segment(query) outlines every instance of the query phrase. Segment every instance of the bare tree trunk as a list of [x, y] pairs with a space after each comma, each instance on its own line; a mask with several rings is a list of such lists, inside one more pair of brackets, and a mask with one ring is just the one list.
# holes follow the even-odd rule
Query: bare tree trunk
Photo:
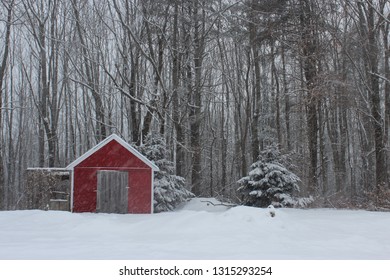
[[385, 145], [384, 122], [381, 112], [381, 103], [379, 79], [379, 54], [377, 39], [378, 29], [377, 31], [375, 20], [375, 13], [373, 1], [369, 0], [366, 7], [362, 2], [358, 2], [359, 15], [360, 19], [360, 25], [363, 36], [364, 35], [363, 50], [365, 57], [365, 63], [368, 80], [368, 89], [369, 93], [372, 118], [372, 124], [374, 133], [376, 172], [376, 186], [378, 187], [387, 185], [386, 176], [387, 178], [387, 170], [385, 162]]
[[[390, 143], [389, 139], [390, 133], [390, 47], [388, 35], [390, 32], [390, 12], [387, 19], [387, 21], [382, 22], [382, 34], [383, 38], [384, 56], [384, 67], [385, 79], [384, 83], [385, 109], [385, 124], [384, 128], [387, 147], [387, 155], [386, 159], [387, 171], [387, 177], [386, 181], [389, 182], [390, 178], [390, 171], [389, 167], [390, 163]], [[384, 4], [381, 12], [384, 14]], [[384, 0], [383, 4], [386, 2]]]
[[173, 101], [172, 107], [173, 121], [175, 129], [176, 136], [175, 151], [175, 159], [176, 175], [184, 177], [184, 170], [185, 158], [183, 146], [185, 145], [184, 140], [182, 117], [181, 114], [185, 113], [181, 112], [179, 98], [180, 74], [180, 63], [178, 37], [179, 30], [178, 25], [179, 1], [175, 0], [174, 5], [173, 31], [172, 48], [172, 97]]
[[318, 148], [318, 132], [319, 132], [317, 116], [318, 102], [316, 94], [317, 78], [318, 72], [317, 74], [318, 45], [317, 38], [310, 0], [300, 0], [301, 10], [300, 18], [302, 31], [302, 42], [303, 68], [305, 77], [307, 94], [306, 108], [307, 110], [306, 115], [308, 128], [307, 132], [309, 152], [310, 161], [309, 178], [309, 185], [308, 187], [309, 193], [315, 193], [317, 182], [317, 170], [318, 160], [317, 156]]
[[286, 67], [286, 57], [285, 52], [286, 52], [284, 44], [282, 44], [281, 51], [282, 66], [283, 78], [282, 76], [284, 94], [285, 112], [285, 121], [286, 129], [285, 133], [286, 145], [287, 151], [290, 151], [292, 148], [291, 141], [290, 122], [291, 116], [290, 118], [291, 110], [291, 103], [289, 94], [287, 78], [286, 79], [287, 74]]
[[226, 166], [227, 164], [227, 137], [228, 133], [226, 132], [227, 128], [225, 128], [226, 114], [228, 114], [229, 102], [229, 94], [230, 96], [228, 81], [227, 76], [227, 72], [226, 68], [230, 66], [224, 64], [227, 64], [227, 59], [225, 59], [225, 51], [222, 45], [223, 43], [219, 35], [217, 41], [220, 56], [222, 72], [222, 88], [221, 105], [220, 130], [221, 152], [221, 195], [224, 196], [226, 192], [227, 170]]
[[343, 46], [341, 61], [336, 61], [337, 67], [341, 76], [341, 85], [337, 87], [336, 109], [334, 111], [335, 127], [330, 130], [329, 131], [333, 149], [334, 170], [335, 174], [336, 192], [346, 191], [347, 187], [346, 169], [347, 161], [346, 155], [347, 147], [348, 128], [347, 119], [347, 111], [345, 107], [348, 106], [346, 83], [347, 85], [347, 64], [346, 47], [347, 37], [343, 36]]
[[272, 92], [275, 96], [274, 100], [276, 112], [275, 120], [276, 124], [276, 128], [278, 143], [279, 148], [283, 147], [283, 138], [281, 128], [281, 121], [280, 90], [280, 84], [275, 61], [276, 57], [275, 52], [275, 43], [273, 40], [271, 43], [271, 51], [272, 59], [271, 63], [272, 79]]
[[252, 156], [252, 163], [258, 160], [260, 148], [259, 133], [259, 120], [260, 116], [261, 96], [261, 86], [260, 82], [261, 78], [260, 73], [260, 60], [259, 53], [258, 49], [259, 45], [257, 38], [257, 29], [255, 25], [255, 1], [253, 0], [251, 4], [251, 8], [249, 16], [249, 38], [251, 51], [251, 55], [253, 63], [252, 64], [254, 68], [253, 86], [252, 91], [252, 102], [253, 108], [252, 110], [253, 114], [251, 122], [251, 128], [252, 136], [251, 140]]
[[193, 8], [194, 38], [194, 56], [193, 60], [194, 64], [194, 88], [191, 92], [190, 123], [190, 140], [192, 156], [192, 168], [191, 173], [192, 191], [195, 195], [199, 196], [201, 193], [202, 178], [201, 173], [202, 168], [201, 157], [202, 152], [201, 141], [201, 133], [200, 129], [202, 118], [202, 78], [203, 62], [205, 46], [204, 36], [205, 28], [205, 13], [199, 8], [200, 1], [195, 1]]
[[4, 201], [4, 177], [3, 154], [3, 143], [2, 139], [3, 131], [3, 121], [2, 117], [3, 105], [2, 101], [3, 99], [3, 88], [5, 77], [7, 65], [8, 56], [10, 44], [11, 24], [14, 1], [11, 1], [6, 9], [7, 9], [7, 16], [6, 29], [4, 47], [4, 51], [0, 68], [0, 210], [5, 208]]

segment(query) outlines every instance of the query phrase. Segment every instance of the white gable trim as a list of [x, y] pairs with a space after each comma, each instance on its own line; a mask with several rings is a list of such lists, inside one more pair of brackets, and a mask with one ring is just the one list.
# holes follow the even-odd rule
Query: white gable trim
[[107, 144], [113, 140], [115, 140], [121, 145], [147, 165], [154, 171], [159, 171], [159, 169], [154, 163], [149, 160], [134, 148], [122, 139], [122, 138], [115, 134], [112, 134], [101, 142], [89, 150], [81, 156], [67, 166], [66, 169], [71, 170], [83, 161], [99, 150]]

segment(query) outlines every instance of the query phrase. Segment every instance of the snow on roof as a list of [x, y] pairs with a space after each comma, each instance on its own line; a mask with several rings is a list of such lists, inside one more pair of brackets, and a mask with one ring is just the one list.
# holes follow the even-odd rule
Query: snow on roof
[[70, 170], [69, 170], [65, 168], [53, 167], [47, 168], [49, 167], [30, 167], [26, 169], [28, 170], [26, 171], [35, 171], [48, 172], [53, 175], [63, 176], [64, 175], [69, 175]]
[[116, 141], [130, 152], [132, 153], [147, 165], [154, 171], [159, 171], [159, 169], [153, 162], [149, 160], [129, 144], [116, 134], [112, 134], [101, 142], [96, 145], [74, 161], [67, 166], [66, 169], [71, 170], [73, 170], [75, 166], [76, 166], [90, 156], [99, 150], [107, 144], [113, 140], [115, 140]]
[[52, 171], [68, 171], [68, 169], [67, 168], [59, 167], [28, 167], [27, 170], [35, 170]]

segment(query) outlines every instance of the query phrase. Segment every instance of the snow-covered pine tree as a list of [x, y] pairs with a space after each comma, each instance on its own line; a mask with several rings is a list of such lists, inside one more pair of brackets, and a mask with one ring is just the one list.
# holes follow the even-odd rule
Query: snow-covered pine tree
[[248, 206], [265, 207], [271, 205], [278, 207], [294, 206], [300, 203], [299, 199], [295, 198], [292, 194], [296, 191], [299, 191], [298, 183], [300, 182], [300, 178], [286, 168], [282, 162], [284, 161], [277, 146], [278, 145], [271, 145], [259, 154], [259, 160], [251, 165], [251, 170], [247, 176], [242, 178], [238, 181], [239, 187], [237, 191], [243, 195], [243, 203]]
[[171, 211], [181, 203], [195, 196], [185, 188], [185, 178], [178, 176], [174, 174], [174, 165], [172, 161], [167, 160], [166, 153], [167, 149], [165, 140], [159, 136], [148, 136], [146, 139], [144, 144], [139, 147], [140, 152], [144, 154], [148, 159], [152, 161], [161, 169], [155, 173], [154, 180], [154, 212], [159, 213], [157, 212]]

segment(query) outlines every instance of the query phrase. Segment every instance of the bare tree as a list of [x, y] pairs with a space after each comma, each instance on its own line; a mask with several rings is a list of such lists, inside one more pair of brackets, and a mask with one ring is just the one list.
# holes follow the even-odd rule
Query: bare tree
[[314, 193], [317, 183], [317, 170], [318, 160], [317, 156], [318, 148], [318, 134], [319, 130], [318, 123], [318, 112], [319, 100], [316, 92], [316, 88], [318, 85], [318, 66], [319, 60], [318, 56], [319, 49], [318, 40], [318, 36], [316, 28], [316, 24], [314, 11], [315, 5], [313, 1], [305, 0], [299, 0], [300, 16], [300, 27], [302, 31], [301, 35], [302, 43], [302, 49], [303, 67], [307, 93], [307, 99], [306, 103], [307, 111], [306, 113], [307, 117], [307, 131], [310, 160], [309, 183], [309, 192]]
[[360, 30], [363, 42], [363, 49], [365, 68], [367, 79], [366, 87], [369, 93], [372, 118], [372, 123], [374, 134], [376, 172], [376, 187], [380, 186], [387, 185], [386, 177], [385, 150], [385, 144], [384, 119], [381, 112], [381, 97], [379, 77], [379, 51], [378, 40], [379, 34], [377, 25], [381, 22], [377, 20], [373, 1], [367, 1], [367, 3], [359, 2], [357, 3], [357, 7], [359, 15], [360, 26]]
[[91, 93], [93, 99], [95, 103], [96, 125], [95, 137], [98, 142], [107, 137], [105, 118], [105, 110], [102, 95], [99, 91], [99, 80], [97, 80], [99, 77], [99, 65], [97, 62], [97, 58], [92, 55], [86, 41], [84, 28], [82, 25], [80, 14], [80, 5], [78, 5], [76, 0], [72, 0], [72, 6], [74, 14], [76, 24], [77, 32], [79, 38], [82, 51], [82, 55], [84, 63], [83, 71], [86, 76], [82, 78], [85, 80], [85, 84]]
[[3, 110], [3, 91], [5, 91], [4, 86], [4, 81], [6, 73], [7, 64], [10, 45], [10, 40], [12, 21], [12, 16], [14, 4], [13, 0], [8, 3], [2, 2], [3, 6], [7, 10], [6, 25], [6, 29], [4, 39], [4, 48], [1, 62], [0, 71], [0, 209], [4, 209], [4, 184], [3, 149], [2, 145], [3, 141], [2, 142], [3, 122], [2, 116]]

